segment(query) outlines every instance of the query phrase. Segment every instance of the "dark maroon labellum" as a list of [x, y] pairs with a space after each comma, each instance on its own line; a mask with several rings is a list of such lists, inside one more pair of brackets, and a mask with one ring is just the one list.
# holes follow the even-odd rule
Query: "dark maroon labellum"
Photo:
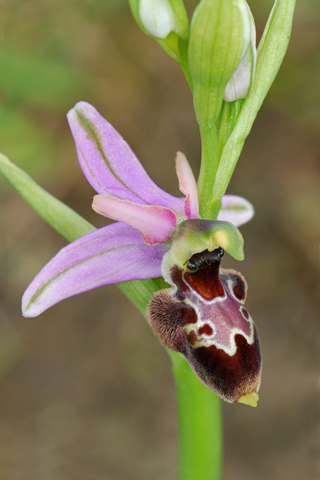
[[191, 367], [200, 379], [226, 401], [231, 402], [238, 401], [252, 405], [256, 402], [261, 373], [261, 358], [259, 341], [257, 331], [252, 319], [244, 304], [247, 289], [245, 281], [241, 274], [231, 270], [219, 270], [224, 251], [221, 247], [211, 252], [207, 250], [192, 256], [184, 269], [174, 266], [170, 269], [170, 280], [173, 287], [156, 292], [149, 305], [149, 315], [152, 327], [162, 343], [168, 347], [185, 355]]

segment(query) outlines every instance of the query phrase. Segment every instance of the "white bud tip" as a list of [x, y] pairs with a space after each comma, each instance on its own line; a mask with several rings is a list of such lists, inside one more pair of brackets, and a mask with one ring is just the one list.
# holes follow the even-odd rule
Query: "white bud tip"
[[168, 34], [176, 29], [174, 14], [168, 0], [140, 0], [139, 9], [139, 13], [140, 19], [143, 25], [149, 34], [162, 39], [166, 38]]

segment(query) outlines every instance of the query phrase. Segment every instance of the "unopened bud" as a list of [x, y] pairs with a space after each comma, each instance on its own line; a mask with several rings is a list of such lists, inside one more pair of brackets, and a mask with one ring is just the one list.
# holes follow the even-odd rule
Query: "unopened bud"
[[140, 0], [139, 9], [140, 18], [143, 25], [149, 34], [159, 38], [164, 39], [171, 31], [175, 31], [177, 27], [172, 9], [168, 0]]
[[224, 101], [231, 102], [246, 97], [250, 92], [253, 83], [255, 71], [256, 59], [257, 54], [256, 49], [256, 32], [254, 19], [248, 5], [246, 4], [249, 14], [251, 25], [251, 36], [248, 48], [236, 71], [234, 73], [226, 87], [224, 94]]
[[159, 39], [165, 39], [171, 32], [175, 32], [180, 37], [184, 39], [188, 37], [188, 20], [184, 5], [182, 0], [140, 0], [137, 2], [134, 0], [129, 0], [130, 2], [131, 9], [136, 19], [142, 28], [147, 34]]
[[192, 21], [191, 27], [189, 49], [189, 64], [194, 86], [194, 103], [198, 124], [206, 124], [215, 122], [218, 116], [227, 84], [247, 52], [251, 36], [251, 24], [250, 15], [245, 0], [202, 0], [195, 11]]
[[186, 44], [189, 36], [189, 24], [183, 0], [129, 0], [130, 6], [133, 14], [137, 22], [146, 34], [152, 36], [167, 53], [173, 58], [180, 63], [181, 62], [180, 41]]

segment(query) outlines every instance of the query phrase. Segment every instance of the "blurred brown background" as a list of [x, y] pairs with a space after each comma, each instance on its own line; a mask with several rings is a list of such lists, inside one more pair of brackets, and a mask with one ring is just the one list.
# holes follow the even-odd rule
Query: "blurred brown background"
[[[115, 286], [103, 288], [69, 299], [35, 319], [23, 319], [19, 311], [22, 292], [44, 264], [66, 243], [48, 226], [0, 178], [0, 478], [7, 480], [169, 480], [177, 478], [177, 428], [175, 395], [169, 359], [146, 323]], [[228, 192], [245, 196], [256, 206], [255, 220], [241, 229], [245, 236], [246, 260], [240, 265], [227, 259], [224, 264], [241, 270], [249, 284], [248, 307], [258, 327], [262, 343], [264, 363], [260, 402], [258, 408], [224, 404], [225, 450], [223, 480], [289, 480], [319, 479], [319, 308], [316, 301], [319, 293], [320, 71], [320, 5], [318, 0], [299, 0], [289, 51], [276, 81], [260, 113], [240, 159]], [[192, 108], [192, 98], [179, 67], [150, 39], [143, 35], [131, 17], [126, 0], [0, 0], [0, 150], [36, 178], [39, 183], [99, 227], [106, 222], [90, 209], [93, 192], [80, 171], [65, 114], [79, 100], [89, 101], [117, 128], [132, 147], [152, 177], [161, 187], [178, 196], [174, 165], [176, 150], [184, 151], [197, 175], [199, 166], [199, 136]], [[272, 1], [250, 0], [260, 38]], [[188, 1], [190, 9], [198, 2]]]

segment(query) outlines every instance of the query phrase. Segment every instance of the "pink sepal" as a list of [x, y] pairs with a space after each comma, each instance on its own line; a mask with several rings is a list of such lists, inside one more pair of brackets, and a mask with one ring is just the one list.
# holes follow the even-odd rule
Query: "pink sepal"
[[222, 199], [222, 206], [217, 219], [220, 221], [227, 221], [238, 227], [248, 222], [253, 218], [254, 214], [254, 207], [249, 201], [242, 197], [234, 195], [224, 195]]
[[103, 118], [94, 107], [85, 102], [79, 102], [69, 112], [67, 116], [72, 133], [74, 137], [80, 165], [88, 181], [98, 194], [106, 195], [141, 204], [158, 205], [171, 209], [183, 215], [183, 199], [174, 197], [157, 186], [148, 175], [130, 147], [108, 121]]
[[117, 222], [90, 233], [80, 238], [63, 248], [39, 273], [24, 293], [22, 301], [22, 309], [24, 317], [35, 317], [53, 305], [72, 296], [101, 286], [133, 280], [153, 278], [161, 276], [161, 265], [162, 259], [167, 250], [167, 245], [150, 246], [145, 244], [141, 235], [136, 229], [122, 223]]

